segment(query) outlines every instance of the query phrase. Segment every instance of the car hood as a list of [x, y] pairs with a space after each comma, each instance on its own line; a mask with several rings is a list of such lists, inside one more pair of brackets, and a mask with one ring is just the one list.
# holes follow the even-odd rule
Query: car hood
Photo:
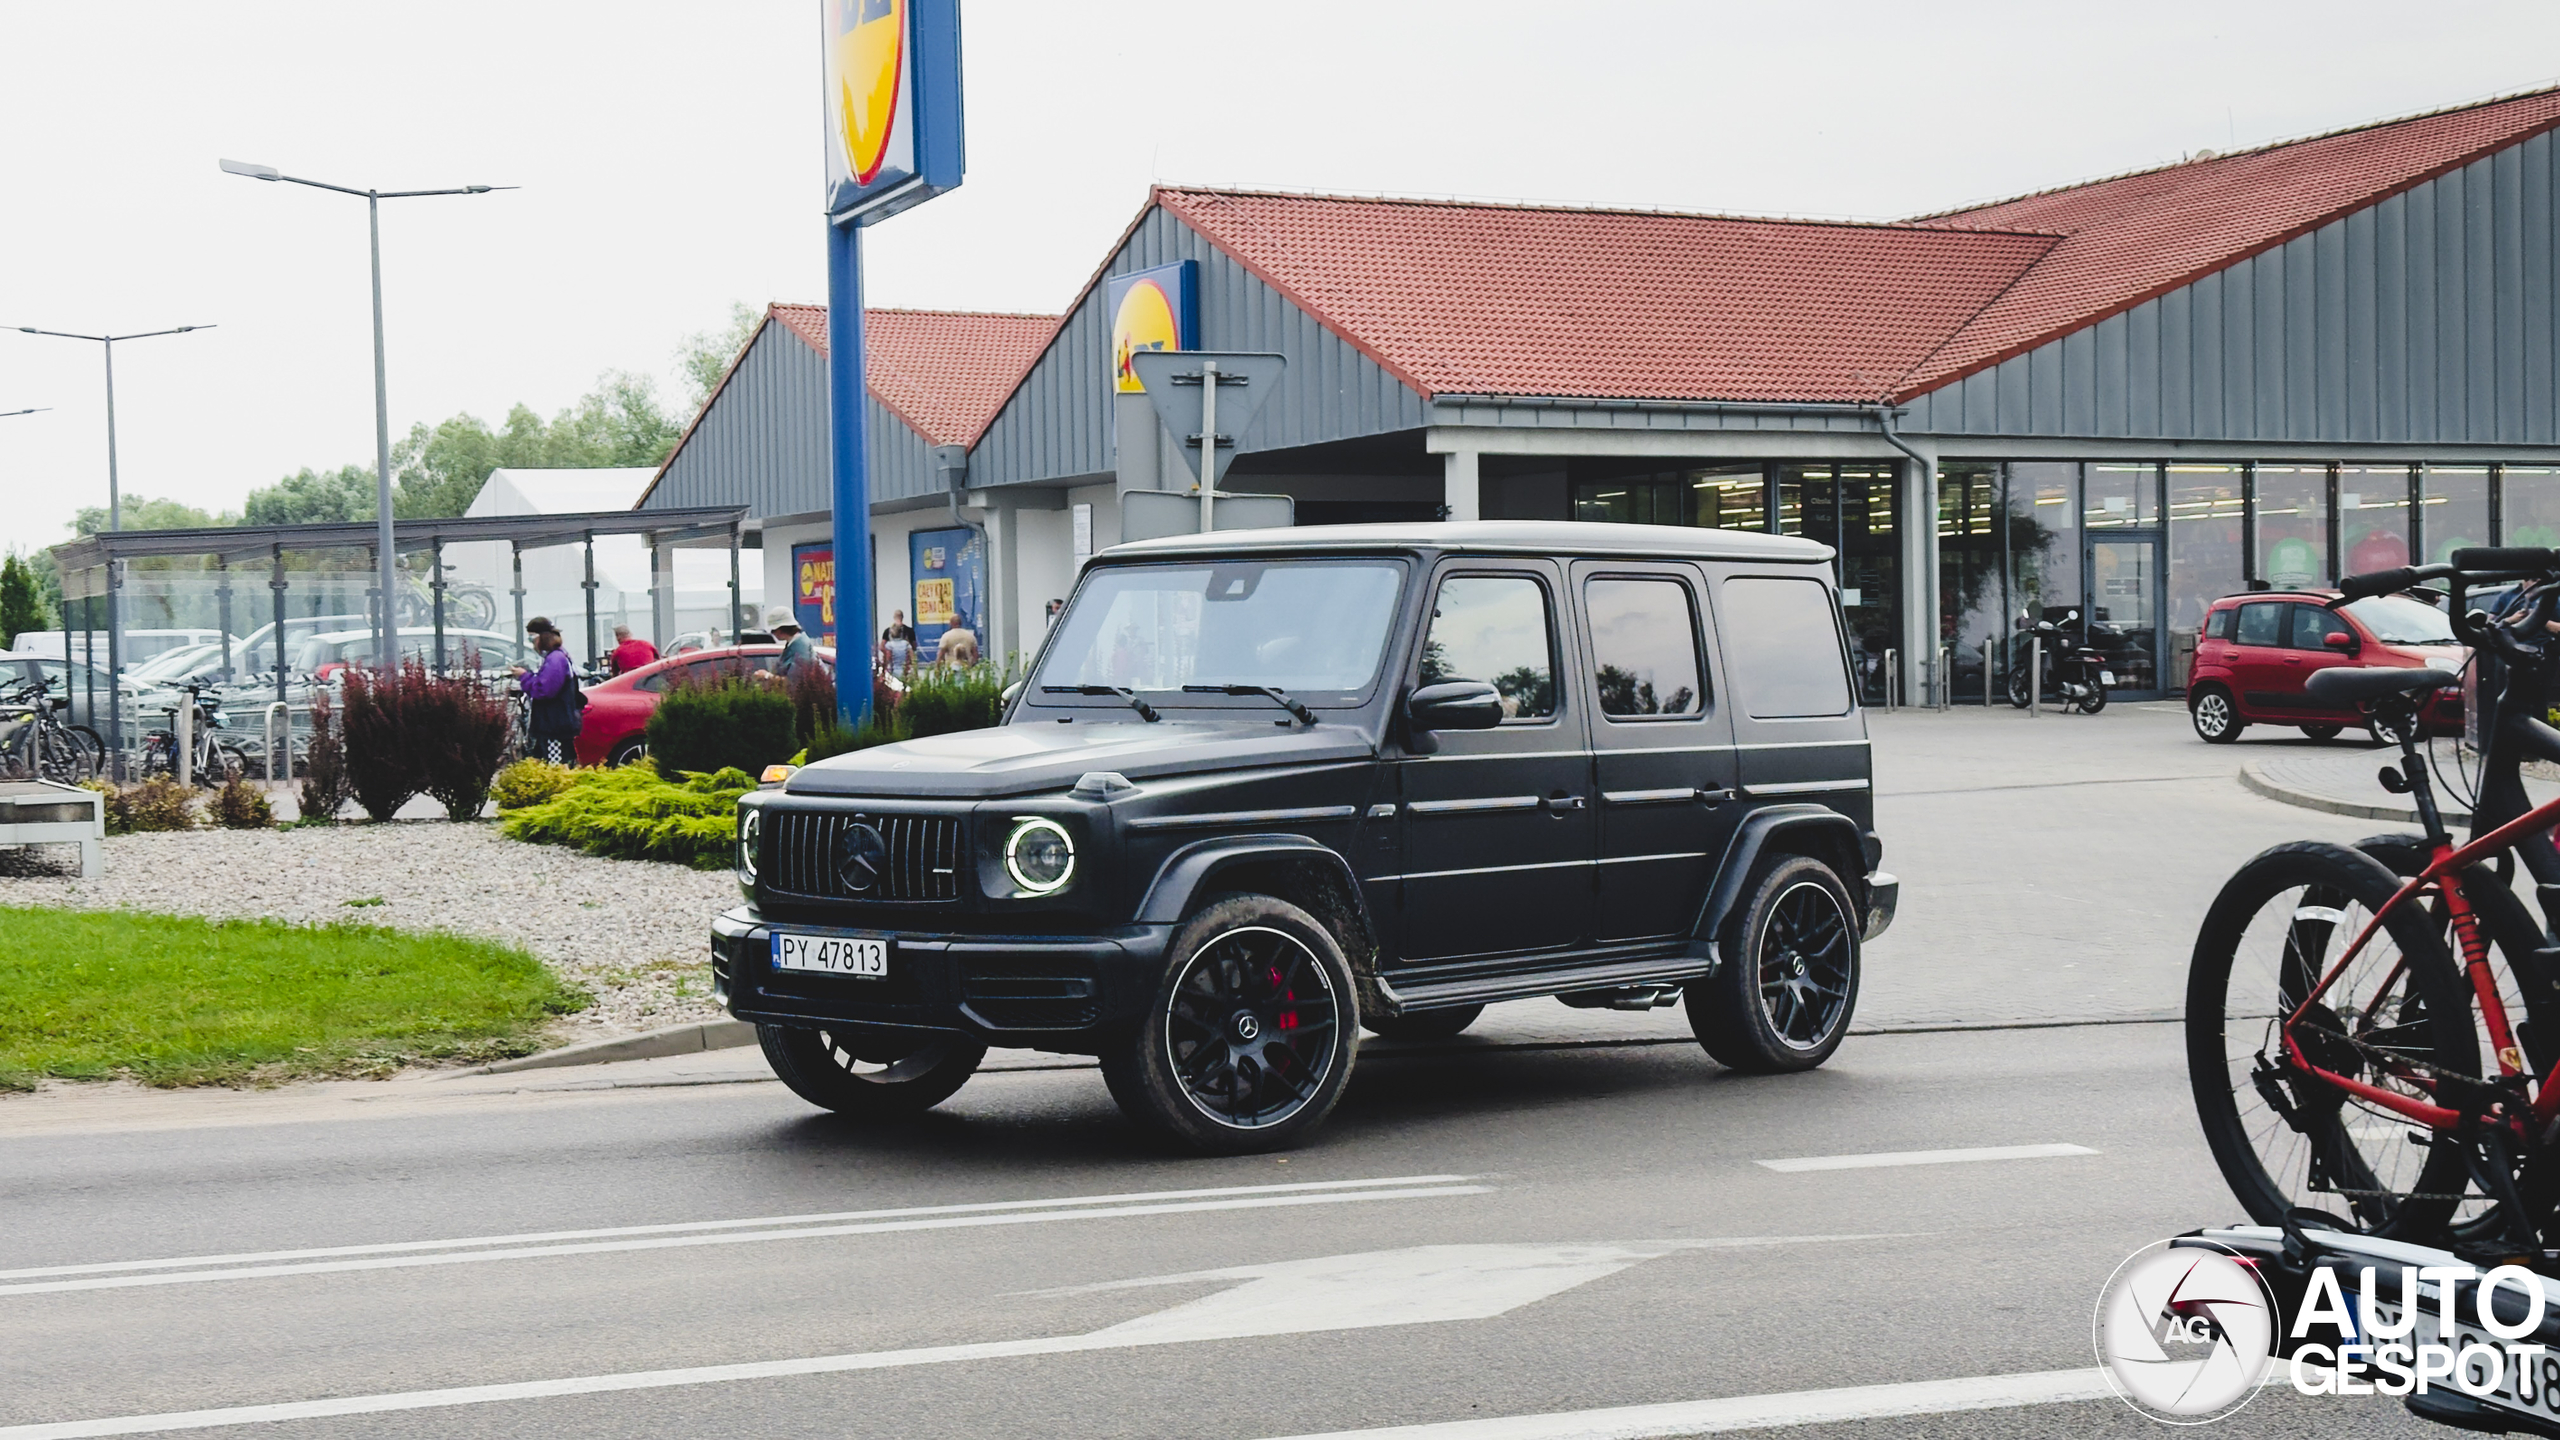
[[1167, 721], [1153, 724], [1017, 724], [911, 740], [834, 757], [800, 769], [787, 783], [786, 793], [823, 795], [995, 797], [1067, 788], [1088, 771], [1110, 771], [1138, 782], [1152, 776], [1369, 759], [1376, 746], [1357, 729], [1331, 724], [1285, 731], [1268, 724], [1204, 724]]

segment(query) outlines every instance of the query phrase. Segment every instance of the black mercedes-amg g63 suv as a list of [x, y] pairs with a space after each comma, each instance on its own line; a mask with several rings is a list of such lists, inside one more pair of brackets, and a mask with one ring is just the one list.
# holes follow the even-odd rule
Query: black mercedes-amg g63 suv
[[949, 1097], [995, 1045], [1097, 1055], [1117, 1103], [1140, 1124], [1198, 1150], [1229, 1153], [1294, 1145], [1320, 1125], [1347, 1085], [1360, 1028], [1391, 1037], [1455, 1035], [1492, 1002], [1551, 995], [1575, 1005], [1638, 1008], [1680, 1000], [1709, 1055], [1738, 1070], [1785, 1071], [1818, 1066], [1841, 1043], [1857, 998], [1861, 947], [1892, 920], [1898, 884], [1879, 869], [1865, 720], [1852, 686], [1828, 547], [1764, 534], [1622, 525], [1484, 522], [1324, 527], [1179, 537], [1118, 546], [1090, 564], [997, 727], [863, 750], [810, 765], [740, 803], [736, 868], [748, 903], [713, 922], [715, 988], [731, 1014], [755, 1024], [777, 1075], [810, 1102], [855, 1116], [913, 1112]]

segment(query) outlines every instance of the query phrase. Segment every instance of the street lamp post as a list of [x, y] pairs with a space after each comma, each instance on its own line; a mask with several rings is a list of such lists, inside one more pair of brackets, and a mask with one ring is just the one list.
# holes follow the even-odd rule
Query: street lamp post
[[35, 407], [7, 412], [0, 412], [0, 418], [5, 418], [43, 412], [50, 409], [50, 407]]
[[120, 335], [100, 335], [51, 331], [29, 326], [16, 327], [23, 333], [101, 343], [105, 360], [105, 386], [109, 490], [108, 527], [110, 531], [120, 530], [120, 489], [117, 455], [113, 382], [112, 347], [116, 342], [184, 333], [217, 327], [189, 325], [151, 332], [139, 332]]
[[475, 185], [453, 188], [393, 192], [347, 187], [284, 174], [272, 166], [223, 159], [219, 163], [222, 172], [265, 181], [293, 183], [367, 199], [371, 254], [375, 386], [377, 419], [377, 584], [378, 594], [376, 663], [386, 675], [397, 668], [395, 575], [396, 571], [392, 487], [390, 476], [382, 280], [379, 238], [379, 201], [383, 199], [483, 194], [518, 187]]

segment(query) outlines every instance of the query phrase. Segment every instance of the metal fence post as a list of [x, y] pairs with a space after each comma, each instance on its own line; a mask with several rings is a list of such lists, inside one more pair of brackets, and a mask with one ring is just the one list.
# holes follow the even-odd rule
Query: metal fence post
[[2028, 695], [2029, 699], [2028, 708], [2031, 718], [2040, 717], [2042, 662], [2042, 651], [2041, 634], [2031, 637], [2030, 668]]
[[274, 630], [276, 706], [287, 706], [288, 656], [286, 645], [287, 596], [288, 583], [282, 557], [284, 548], [278, 543], [273, 546], [271, 579], [268, 583], [271, 590]]
[[1881, 690], [1884, 710], [1890, 711], [1894, 709], [1899, 667], [1897, 650], [1888, 648], [1884, 653]]
[[441, 676], [446, 672], [447, 666], [445, 593], [447, 588], [443, 558], [443, 543], [440, 533], [430, 542], [431, 578], [429, 586], [431, 594], [434, 652], [436, 673]]
[[192, 787], [193, 780], [194, 706], [192, 695], [181, 689], [176, 705], [171, 710], [177, 780], [181, 787]]
[[1982, 643], [1984, 684], [1983, 705], [1986, 709], [1992, 707], [1993, 681], [1993, 664], [1994, 642], [1992, 637], [1986, 635]]

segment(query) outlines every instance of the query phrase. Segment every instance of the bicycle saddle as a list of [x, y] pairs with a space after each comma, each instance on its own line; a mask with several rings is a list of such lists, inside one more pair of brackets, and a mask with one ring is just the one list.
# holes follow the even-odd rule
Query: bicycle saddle
[[2355, 705], [2403, 692], [2428, 691], [2459, 685], [2458, 675], [2435, 668], [2372, 667], [2368, 668], [2332, 667], [2317, 671], [2309, 677], [2304, 688], [2312, 698], [2335, 705]]

